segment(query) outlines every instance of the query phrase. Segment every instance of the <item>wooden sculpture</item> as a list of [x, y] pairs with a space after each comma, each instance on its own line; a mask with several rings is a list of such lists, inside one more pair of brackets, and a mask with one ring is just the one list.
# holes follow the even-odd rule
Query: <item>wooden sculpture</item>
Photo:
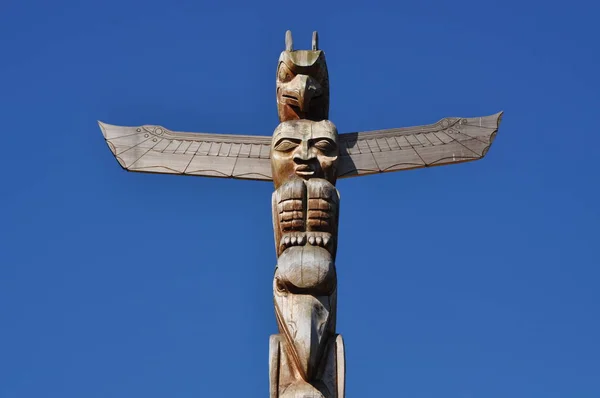
[[329, 120], [329, 82], [325, 55], [318, 47], [318, 35], [314, 31], [311, 50], [294, 50], [291, 33], [287, 31], [285, 41], [286, 47], [279, 59], [276, 82], [276, 96], [280, 123], [271, 137], [174, 132], [158, 126], [123, 127], [99, 123], [107, 144], [121, 166], [128, 171], [177, 174], [273, 181], [275, 190], [271, 198], [277, 262], [273, 283], [274, 306], [279, 333], [270, 337], [270, 398], [343, 398], [345, 385], [345, 361], [343, 339], [336, 331], [337, 284], [335, 260], [336, 256], [340, 197], [335, 185], [338, 178], [357, 176], [478, 160], [485, 156], [496, 135], [502, 114], [472, 118], [447, 118], [430, 125], [374, 131], [339, 134], [334, 124]]

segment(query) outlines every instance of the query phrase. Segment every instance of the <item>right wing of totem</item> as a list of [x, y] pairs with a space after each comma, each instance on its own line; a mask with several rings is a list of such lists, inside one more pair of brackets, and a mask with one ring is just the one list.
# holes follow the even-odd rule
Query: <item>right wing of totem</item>
[[338, 178], [342, 178], [449, 164], [477, 160], [485, 156], [495, 137], [502, 117], [502, 112], [490, 116], [473, 118], [445, 118], [434, 124], [421, 126], [365, 132], [339, 134], [340, 154], [338, 169]]
[[100, 127], [111, 151], [121, 166], [128, 171], [231, 178], [272, 181], [270, 157], [271, 137], [261, 136], [172, 132], [160, 126], [147, 125], [136, 127], [115, 126], [99, 122]]

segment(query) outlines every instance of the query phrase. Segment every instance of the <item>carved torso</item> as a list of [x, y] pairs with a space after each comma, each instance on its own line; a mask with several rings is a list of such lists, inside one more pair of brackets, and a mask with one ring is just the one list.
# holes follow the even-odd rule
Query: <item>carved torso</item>
[[283, 185], [273, 193], [273, 199], [275, 242], [277, 246], [277, 254], [281, 255], [286, 249], [292, 246], [302, 246], [306, 244], [325, 248], [335, 257], [338, 218], [339, 198], [338, 192], [332, 184], [325, 180], [316, 178], [306, 181], [299, 179], [293, 179]]

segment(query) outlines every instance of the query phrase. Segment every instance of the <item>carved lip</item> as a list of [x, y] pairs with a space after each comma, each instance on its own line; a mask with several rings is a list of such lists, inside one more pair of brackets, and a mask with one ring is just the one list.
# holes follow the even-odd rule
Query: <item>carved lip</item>
[[295, 171], [296, 174], [302, 176], [312, 176], [315, 174], [315, 170], [309, 165], [303, 164], [296, 166]]

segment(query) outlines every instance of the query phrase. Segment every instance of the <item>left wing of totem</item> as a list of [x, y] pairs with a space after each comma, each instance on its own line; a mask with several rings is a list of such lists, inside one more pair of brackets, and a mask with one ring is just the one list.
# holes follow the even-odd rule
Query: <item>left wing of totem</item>
[[291, 34], [286, 32], [286, 49], [280, 56], [277, 72], [277, 100], [280, 123], [271, 137], [261, 136], [172, 132], [160, 126], [120, 127], [99, 123], [106, 141], [122, 168], [131, 171], [274, 181], [275, 190], [272, 196], [273, 221], [277, 262], [273, 284], [275, 311], [279, 332], [270, 338], [270, 398], [310, 397], [315, 398], [343, 398], [345, 394], [345, 364], [343, 339], [336, 332], [337, 279], [335, 266], [340, 198], [335, 186], [336, 179], [478, 160], [485, 156], [496, 135], [502, 114], [472, 118], [447, 118], [433, 124], [413, 127], [342, 134], [338, 135], [335, 125], [328, 120], [329, 104], [329, 83], [324, 53], [318, 49], [316, 32], [313, 36], [313, 49], [293, 51]]

